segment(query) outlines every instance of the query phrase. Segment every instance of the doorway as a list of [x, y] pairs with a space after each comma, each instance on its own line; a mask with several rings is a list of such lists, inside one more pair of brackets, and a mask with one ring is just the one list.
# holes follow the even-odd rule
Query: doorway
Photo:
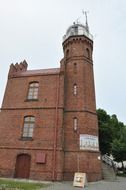
[[27, 178], [25, 179], [29, 178], [30, 172], [30, 166], [31, 160], [31, 156], [27, 154], [21, 154], [17, 156], [15, 170], [15, 178]]

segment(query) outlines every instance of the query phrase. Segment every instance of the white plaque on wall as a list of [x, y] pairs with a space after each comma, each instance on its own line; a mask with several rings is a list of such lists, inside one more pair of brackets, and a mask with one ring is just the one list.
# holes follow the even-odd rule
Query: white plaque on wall
[[95, 136], [86, 134], [80, 134], [80, 149], [83, 150], [89, 150], [98, 151], [99, 150], [98, 137], [99, 136]]

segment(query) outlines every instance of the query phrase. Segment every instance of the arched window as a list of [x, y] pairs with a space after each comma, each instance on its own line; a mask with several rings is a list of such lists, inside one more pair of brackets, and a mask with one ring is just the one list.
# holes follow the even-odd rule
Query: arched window
[[73, 93], [76, 97], [77, 93], [77, 84], [74, 84], [73, 87]]
[[33, 116], [26, 116], [25, 118], [24, 116], [24, 121], [23, 132], [22, 137], [28, 137], [28, 138], [33, 136], [33, 131], [35, 123], [35, 117]]
[[39, 83], [37, 82], [33, 82], [29, 84], [28, 95], [28, 100], [33, 100], [38, 99], [38, 93]]
[[77, 63], [74, 63], [74, 73], [77, 73]]
[[78, 124], [78, 120], [75, 116], [73, 119], [73, 127], [74, 131], [77, 131]]
[[66, 58], [69, 58], [69, 49], [67, 49], [66, 54]]
[[88, 48], [86, 48], [86, 57], [89, 58], [90, 58], [90, 52]]

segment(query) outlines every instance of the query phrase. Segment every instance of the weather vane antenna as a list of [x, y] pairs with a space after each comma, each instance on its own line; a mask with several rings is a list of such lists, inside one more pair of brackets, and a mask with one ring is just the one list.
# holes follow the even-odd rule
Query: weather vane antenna
[[79, 24], [80, 20], [80, 17], [76, 19], [76, 23]]
[[86, 21], [86, 23], [85, 23], [87, 31], [89, 32], [89, 28], [88, 23], [87, 13], [89, 13], [89, 11], [86, 11], [82, 10], [83, 15], [85, 15]]
[[79, 24], [80, 22], [80, 17], [76, 19], [73, 23], [75, 26], [75, 24]]

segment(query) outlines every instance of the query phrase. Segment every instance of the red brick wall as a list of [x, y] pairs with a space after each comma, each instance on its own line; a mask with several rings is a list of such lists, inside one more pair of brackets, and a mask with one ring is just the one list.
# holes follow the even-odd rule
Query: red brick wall
[[[52, 176], [54, 161], [54, 149], [55, 127], [57, 127], [56, 149], [57, 153], [56, 155], [55, 172], [55, 176], [58, 180], [62, 180], [63, 164], [63, 154], [62, 150], [63, 146], [63, 131], [62, 127], [63, 117], [63, 87], [64, 83], [62, 75], [54, 75], [50, 75], [48, 76], [42, 76], [15, 78], [11, 78], [8, 80], [1, 113], [0, 118], [0, 135], [1, 133], [0, 142], [0, 176], [14, 177], [15, 170], [16, 158], [18, 154], [26, 153], [31, 155], [31, 161], [30, 178], [35, 179], [41, 179], [52, 180]], [[21, 138], [22, 134], [24, 117], [28, 115], [32, 115], [35, 116], [35, 126], [33, 135], [33, 139], [26, 141]], [[26, 101], [29, 82], [38, 81], [40, 86], [39, 87], [39, 96], [38, 101]], [[47, 159], [45, 164], [36, 164], [35, 159], [37, 152], [41, 152], [46, 153]], [[57, 89], [59, 85], [58, 96], [58, 105], [57, 102]], [[56, 103], [58, 107], [56, 111]]]
[[[2, 106], [2, 111], [0, 115], [0, 176], [14, 177], [16, 158], [18, 154], [26, 153], [31, 155], [31, 159], [30, 178], [34, 179], [51, 180], [53, 179], [58, 180], [72, 180], [74, 173], [78, 171], [78, 155], [79, 157], [79, 171], [87, 173], [89, 181], [94, 181], [100, 179], [101, 175], [101, 164], [98, 159], [99, 153], [98, 151], [84, 151], [80, 150], [79, 143], [80, 134], [98, 135], [98, 128], [95, 102], [94, 79], [93, 74], [92, 53], [93, 45], [91, 41], [84, 37], [71, 37], [63, 43], [64, 54], [64, 58], [61, 62], [61, 72], [56, 74], [49, 74], [43, 75], [43, 74], [27, 76], [27, 74], [21, 77], [20, 72], [14, 77], [12, 72], [15, 67], [11, 66], [11, 70], [8, 81]], [[24, 117], [24, 116], [31, 115], [35, 116], [35, 126], [32, 140], [26, 141], [21, 139]], [[28, 86], [31, 81], [39, 81], [39, 90], [38, 101], [27, 101]], [[47, 154], [47, 159], [45, 164], [37, 164], [35, 160], [36, 154], [41, 152]], [[77, 131], [73, 131], [73, 118], [78, 117], [78, 122]], [[73, 95], [73, 86], [76, 82], [77, 86], [77, 96]], [[90, 58], [87, 57], [86, 47], [90, 52]], [[66, 57], [66, 52], [69, 48], [69, 57]], [[76, 72], [75, 69], [75, 62], [76, 64]]]
[[66, 152], [65, 155], [65, 166], [64, 179], [67, 180], [73, 180], [74, 173], [77, 172], [83, 172], [87, 174], [87, 180], [90, 181], [97, 181], [101, 179], [101, 163], [98, 159], [99, 153], [95, 152], [86, 151], [82, 151], [78, 153], [79, 152], [73, 151], [75, 152]]
[[[2, 106], [2, 108], [31, 108], [38, 107], [42, 108], [51, 107], [55, 107], [56, 105], [56, 97], [57, 89], [56, 91], [58, 79], [59, 76], [57, 75], [42, 75], [40, 76], [31, 76], [21, 77], [11, 78], [8, 80], [6, 89]], [[33, 81], [38, 81], [39, 83], [39, 89], [38, 100], [40, 101], [27, 101], [28, 87], [29, 83]], [[60, 87], [59, 91], [60, 95], [59, 102], [59, 106], [63, 106], [63, 78], [61, 74], [60, 81]]]
[[[91, 41], [83, 37], [71, 37], [66, 41], [65, 41], [63, 45], [64, 51], [64, 56], [65, 78], [65, 102], [64, 107], [65, 111], [64, 116], [64, 148], [65, 152], [64, 169], [64, 179], [72, 180], [74, 173], [78, 171], [78, 163], [77, 158], [79, 155], [79, 171], [87, 173], [88, 181], [97, 180], [101, 178], [101, 164], [99, 160], [98, 161], [99, 152], [91, 151], [84, 151], [80, 150], [79, 142], [80, 140], [80, 134], [85, 134], [98, 136], [98, 128], [96, 110], [95, 100], [94, 79], [93, 72], [92, 53], [93, 45]], [[75, 116], [78, 120], [77, 132], [73, 130], [73, 119]], [[73, 90], [73, 85], [77, 83], [77, 95], [74, 95]], [[87, 55], [86, 49], [88, 49], [90, 53], [90, 59]], [[69, 51], [69, 55], [67, 55], [68, 49]], [[76, 72], [75, 69], [75, 62], [76, 64]], [[63, 66], [63, 60], [62, 63]]]

